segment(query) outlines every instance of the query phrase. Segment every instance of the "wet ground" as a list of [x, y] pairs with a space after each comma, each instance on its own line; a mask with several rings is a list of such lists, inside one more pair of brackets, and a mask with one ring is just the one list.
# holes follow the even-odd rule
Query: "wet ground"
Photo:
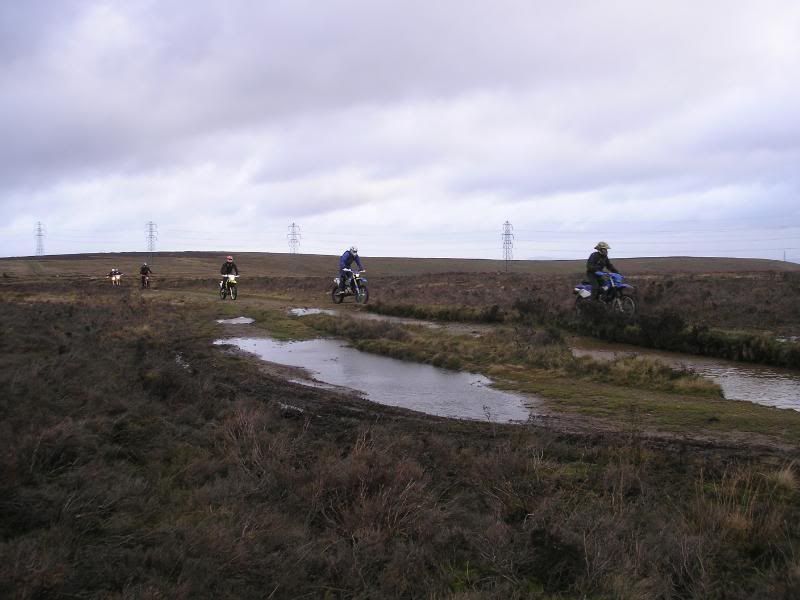
[[477, 337], [486, 333], [491, 330], [492, 325], [470, 323], [450, 322], [441, 323], [419, 319], [386, 315], [364, 311], [340, 311], [333, 309], [305, 308], [293, 308], [288, 311], [290, 315], [300, 317], [308, 315], [323, 314], [334, 316], [346, 316], [360, 320], [388, 322], [403, 325], [411, 325], [443, 330], [460, 335], [471, 335]]
[[[677, 353], [658, 351], [630, 345], [609, 343], [589, 338], [573, 337], [568, 342], [576, 356], [589, 356], [602, 360], [624, 355], [636, 355], [653, 357], [673, 367], [687, 369], [717, 382], [721, 386], [726, 399], [748, 401], [763, 405], [800, 411], [800, 372], [792, 370]], [[409, 318], [392, 317], [363, 311], [342, 311], [334, 309], [294, 308], [288, 313], [300, 317], [313, 314], [343, 315], [366, 320], [376, 320], [443, 329], [451, 333], [480, 335], [491, 329], [491, 325], [478, 325], [459, 323], [437, 323]], [[405, 400], [397, 398], [387, 400], [385, 403], [445, 416], [456, 416], [462, 418], [484, 418], [482, 404], [476, 411], [474, 398], [469, 400], [473, 405], [462, 414], [455, 414], [454, 399], [444, 401], [450, 408], [436, 407], [424, 391], [420, 393], [407, 390], [397, 395], [409, 394], [417, 396]], [[311, 364], [294, 360], [286, 362], [276, 357], [282, 352], [275, 348], [270, 351], [272, 357], [265, 360], [315, 370], [319, 360], [318, 348], [310, 352], [314, 357]], [[370, 391], [377, 402], [392, 385], [391, 381], [400, 368], [387, 364], [388, 374], [382, 383]], [[379, 359], [406, 366], [413, 364], [361, 353], [329, 340], [337, 348], [334, 356], [339, 356], [342, 351], [355, 352], [365, 360]], [[320, 375], [322, 381], [370, 392], [363, 386], [354, 385], [347, 377], [338, 376], [335, 382]], [[222, 323], [236, 324], [251, 323], [251, 319], [240, 317], [236, 319], [219, 320]], [[380, 373], [374, 372], [364, 378], [365, 382], [379, 378]], [[525, 420], [516, 415], [491, 420]], [[301, 355], [300, 347], [295, 347], [290, 354]], [[433, 368], [425, 365], [412, 365], [416, 367]], [[405, 373], [405, 377], [414, 377], [413, 373]]]
[[244, 351], [252, 353], [266, 361], [307, 369], [317, 381], [361, 391], [367, 399], [383, 404], [402, 407], [443, 417], [500, 422], [526, 422], [531, 414], [531, 407], [537, 403], [536, 399], [491, 388], [491, 381], [481, 375], [446, 370], [423, 364], [413, 363], [361, 352], [348, 347], [343, 342], [327, 339], [292, 342], [283, 342], [267, 338], [234, 338], [216, 341], [217, 344], [230, 344]]
[[254, 319], [247, 317], [242, 316], [242, 317], [233, 318], [229, 319], [220, 319], [215, 322], [223, 324], [233, 325], [250, 324], [254, 323]]

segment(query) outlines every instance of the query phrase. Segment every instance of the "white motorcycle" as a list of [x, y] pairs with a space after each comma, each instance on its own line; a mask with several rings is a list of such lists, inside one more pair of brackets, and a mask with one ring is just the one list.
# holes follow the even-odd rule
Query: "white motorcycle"
[[238, 275], [233, 274], [229, 274], [224, 276], [220, 284], [219, 292], [221, 300], [224, 300], [229, 293], [231, 300], [236, 300], [238, 295]]

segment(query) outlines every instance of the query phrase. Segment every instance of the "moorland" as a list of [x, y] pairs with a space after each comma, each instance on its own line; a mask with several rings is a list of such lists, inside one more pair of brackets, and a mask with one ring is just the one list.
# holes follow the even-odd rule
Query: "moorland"
[[[243, 275], [239, 300], [221, 302], [215, 292], [221, 253], [158, 253], [0, 259], [4, 317], [0, 331], [0, 556], [0, 594], [7, 597], [230, 598], [793, 598], [800, 587], [800, 412], [726, 400], [717, 386], [689, 372], [633, 356], [603, 363], [573, 356], [564, 340], [577, 334], [796, 368], [799, 327], [800, 265], [739, 259], [632, 259], [615, 261], [637, 286], [642, 315], [632, 324], [606, 318], [575, 322], [570, 287], [580, 277], [581, 263], [514, 261], [507, 272], [502, 261], [366, 258], [373, 300], [365, 307], [345, 302], [337, 315], [290, 316], [292, 306], [329, 307], [333, 256], [237, 254]], [[367, 401], [352, 391], [306, 386], [292, 373], [212, 342], [235, 334], [215, 320], [242, 315], [256, 319], [247, 331], [284, 340], [336, 336], [364, 351], [489, 375], [501, 386], [541, 398], [545, 408], [527, 424], [503, 424], [440, 418]], [[155, 272], [152, 289], [139, 290], [134, 276], [115, 289], [103, 277], [113, 265], [130, 274], [149, 259]], [[440, 322], [440, 328], [362, 318], [368, 311]]]

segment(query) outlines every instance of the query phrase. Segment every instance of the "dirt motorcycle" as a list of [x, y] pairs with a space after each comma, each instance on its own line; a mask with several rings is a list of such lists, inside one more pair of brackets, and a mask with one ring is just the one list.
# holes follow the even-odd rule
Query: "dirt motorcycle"
[[[598, 297], [598, 303], [607, 309], [628, 318], [634, 317], [637, 310], [634, 287], [626, 282], [621, 274], [597, 271], [595, 275], [603, 280]], [[573, 292], [575, 296], [575, 308], [578, 316], [583, 316], [589, 310], [592, 303], [592, 283], [585, 280], [573, 287]]]
[[220, 299], [225, 300], [226, 296], [230, 295], [231, 300], [236, 300], [238, 295], [238, 275], [234, 274], [228, 274], [223, 276], [219, 289]]
[[369, 292], [367, 284], [367, 279], [361, 274], [365, 271], [353, 271], [350, 269], [342, 269], [345, 274], [345, 279], [343, 289], [340, 289], [340, 277], [333, 278], [333, 285], [331, 289], [331, 296], [334, 303], [341, 304], [346, 296], [354, 296], [357, 303], [366, 304], [369, 299]]
[[141, 289], [149, 289], [150, 287], [150, 278], [149, 274], [142, 274], [140, 275], [141, 283]]

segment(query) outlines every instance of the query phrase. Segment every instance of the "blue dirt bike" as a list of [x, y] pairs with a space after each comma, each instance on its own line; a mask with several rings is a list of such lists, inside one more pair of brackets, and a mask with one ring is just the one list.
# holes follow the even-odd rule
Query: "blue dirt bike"
[[362, 275], [363, 271], [354, 271], [346, 268], [341, 270], [345, 273], [345, 279], [343, 289], [340, 289], [340, 279], [337, 277], [333, 279], [333, 284], [331, 290], [331, 297], [333, 302], [338, 304], [342, 302], [346, 296], [354, 295], [356, 303], [366, 304], [369, 299], [369, 290], [367, 286], [367, 279]]
[[[619, 314], [627, 318], [631, 318], [635, 316], [637, 309], [634, 286], [626, 283], [622, 274], [597, 271], [595, 274], [603, 280], [597, 302], [608, 310]], [[578, 316], [584, 316], [592, 303], [591, 295], [592, 289], [592, 284], [585, 280], [575, 286], [573, 290], [575, 297], [575, 308]]]

